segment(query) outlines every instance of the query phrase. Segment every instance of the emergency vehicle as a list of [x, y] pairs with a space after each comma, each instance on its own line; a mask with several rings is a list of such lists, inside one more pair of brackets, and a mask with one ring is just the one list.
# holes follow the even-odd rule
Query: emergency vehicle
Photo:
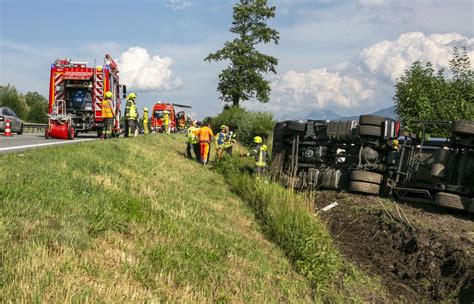
[[166, 111], [168, 113], [170, 121], [170, 128], [172, 132], [176, 132], [181, 130], [185, 128], [186, 116], [184, 111], [176, 112], [175, 107], [186, 108], [191, 108], [191, 106], [184, 105], [178, 104], [157, 102], [153, 107], [152, 123], [152, 127], [156, 132], [160, 132], [164, 131], [163, 120]]
[[[112, 130], [114, 136], [120, 135], [120, 120], [121, 114], [120, 107], [121, 103], [120, 96], [121, 91], [124, 99], [126, 94], [126, 86], [119, 84], [119, 71], [116, 63], [109, 54], [106, 53], [103, 65], [97, 65], [92, 67], [88, 67], [86, 62], [76, 62], [69, 59], [57, 59], [51, 66], [48, 116], [50, 117], [46, 131], [46, 137], [64, 138], [59, 130], [65, 129], [69, 130], [66, 138], [72, 139], [80, 132], [96, 131], [98, 136], [102, 135], [103, 122], [102, 111], [102, 102], [105, 92], [110, 91], [113, 93], [112, 108], [114, 115]], [[61, 113], [55, 113], [62, 108]]]

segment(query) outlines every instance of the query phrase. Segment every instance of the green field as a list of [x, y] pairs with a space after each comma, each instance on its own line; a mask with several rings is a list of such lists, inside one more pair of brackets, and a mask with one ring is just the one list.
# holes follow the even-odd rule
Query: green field
[[159, 134], [136, 138], [82, 143], [0, 156], [0, 300], [18, 302], [129, 302], [160, 301], [185, 302], [310, 302], [322, 300], [351, 301], [373, 299], [378, 287], [341, 258], [321, 223], [310, 214], [312, 208], [274, 205], [275, 196], [284, 195], [283, 203], [293, 200], [293, 193], [286, 197], [281, 187], [261, 182], [235, 172], [229, 175], [185, 159], [183, 137]]

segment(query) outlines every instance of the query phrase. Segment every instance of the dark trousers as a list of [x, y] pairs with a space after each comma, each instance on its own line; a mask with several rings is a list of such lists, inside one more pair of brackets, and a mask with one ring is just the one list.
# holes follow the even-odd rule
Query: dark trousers
[[193, 144], [192, 144], [188, 142], [187, 144], [186, 151], [186, 155], [188, 159], [192, 159], [192, 156], [191, 151], [193, 148]]
[[194, 153], [196, 157], [196, 159], [199, 163], [200, 161], [200, 144], [198, 143], [192, 145], [193, 147]]
[[127, 119], [125, 119], [124, 132], [124, 137], [128, 137], [129, 133], [128, 135], [129, 131], [129, 120]]
[[225, 147], [225, 151], [228, 155], [232, 156], [232, 152], [233, 146], [231, 146], [226, 148]]
[[138, 126], [138, 121], [136, 120], [130, 119], [129, 121], [128, 119], [129, 131], [128, 135], [131, 137], [133, 137]]
[[103, 125], [102, 138], [106, 139], [112, 137], [112, 130], [113, 118], [104, 118], [103, 121]]

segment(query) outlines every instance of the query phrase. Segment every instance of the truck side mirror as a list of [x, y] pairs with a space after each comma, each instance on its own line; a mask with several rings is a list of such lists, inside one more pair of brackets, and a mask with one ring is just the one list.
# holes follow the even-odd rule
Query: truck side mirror
[[121, 85], [122, 87], [123, 99], [127, 98], [126, 97], [126, 93], [127, 89], [126, 91], [126, 85]]

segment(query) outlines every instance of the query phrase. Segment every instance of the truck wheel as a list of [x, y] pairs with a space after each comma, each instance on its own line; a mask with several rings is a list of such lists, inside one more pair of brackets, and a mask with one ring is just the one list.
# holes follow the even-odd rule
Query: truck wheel
[[387, 118], [381, 116], [371, 115], [361, 115], [359, 119], [359, 125], [365, 125], [380, 126], [384, 123]]
[[452, 133], [460, 135], [474, 135], [474, 121], [466, 120], [460, 120], [454, 122], [451, 129]]
[[435, 197], [435, 204], [444, 207], [458, 210], [467, 211], [472, 203], [470, 198], [462, 196], [455, 194], [443, 192], [438, 192]]
[[380, 126], [364, 125], [359, 125], [359, 136], [364, 136], [381, 137], [382, 133], [382, 129]]
[[378, 195], [380, 191], [380, 185], [370, 183], [355, 181], [351, 181], [349, 186], [349, 190], [353, 192], [368, 194]]
[[299, 132], [305, 132], [306, 128], [306, 123], [299, 121], [286, 121], [286, 128], [289, 130]]
[[97, 131], [97, 137], [100, 138], [102, 137], [102, 130], [100, 129], [98, 130]]
[[45, 130], [45, 139], [49, 139], [50, 138], [49, 133], [49, 125], [50, 124], [46, 125]]
[[370, 183], [379, 185], [382, 183], [383, 179], [383, 175], [378, 173], [364, 171], [356, 170], [351, 172], [351, 181], [356, 181]]

